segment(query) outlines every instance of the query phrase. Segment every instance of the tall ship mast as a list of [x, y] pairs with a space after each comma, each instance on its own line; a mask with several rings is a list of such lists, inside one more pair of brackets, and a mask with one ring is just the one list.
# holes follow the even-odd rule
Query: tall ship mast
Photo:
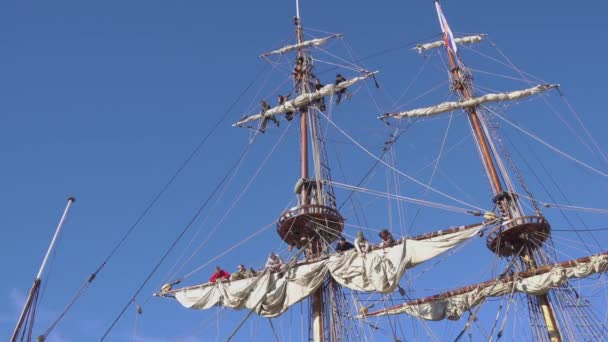
[[[441, 41], [417, 45], [420, 53], [445, 46], [449, 69], [450, 89], [460, 97], [458, 101], [443, 103], [430, 107], [385, 114], [380, 117], [383, 121], [424, 118], [458, 110], [465, 111], [492, 193], [493, 210], [469, 212], [484, 219], [480, 222], [406, 238], [362, 252], [358, 249], [333, 254], [332, 245], [344, 231], [344, 219], [338, 210], [325, 150], [320, 121], [325, 117], [325, 102], [335, 96], [343, 97], [348, 88], [366, 79], [374, 78], [375, 73], [361, 68], [360, 75], [347, 79], [339, 75], [335, 84], [317, 87], [312, 49], [342, 36], [337, 34], [310, 40], [305, 40], [298, 4], [295, 19], [296, 43], [261, 55], [265, 58], [292, 53], [295, 98], [280, 100], [274, 108], [263, 102], [262, 112], [246, 116], [234, 124], [264, 133], [269, 123], [284, 114], [287, 120], [300, 116], [300, 177], [295, 186], [298, 204], [282, 213], [277, 222], [277, 232], [283, 241], [300, 252], [280, 270], [267, 269], [247, 279], [174, 289], [167, 287], [157, 295], [175, 298], [185, 307], [203, 309], [218, 305], [237, 309], [244, 308], [264, 317], [277, 317], [292, 305], [307, 298], [310, 306], [310, 339], [314, 341], [350, 340], [348, 324], [352, 317], [344, 314], [343, 293], [385, 294], [406, 292], [400, 284], [406, 270], [442, 254], [472, 238], [484, 235], [487, 248], [499, 258], [506, 260], [507, 268], [496, 279], [433, 296], [373, 310], [361, 303], [354, 309], [361, 325], [376, 317], [409, 314], [421, 320], [459, 319], [465, 311], [469, 311], [489, 298], [523, 293], [528, 296], [531, 320], [541, 318], [537, 323], [545, 333], [536, 335], [539, 340], [564, 341], [560, 327], [568, 323], [559, 321], [555, 303], [560, 297], [550, 294], [553, 287], [570, 288], [568, 278], [584, 278], [608, 270], [608, 256], [606, 252], [560, 263], [547, 264], [545, 244], [551, 243], [551, 227], [534, 198], [529, 193], [533, 211], [527, 214], [507, 167], [512, 166], [504, 158], [510, 158], [507, 151], [499, 145], [484, 113], [485, 103], [519, 100], [558, 88], [552, 84], [539, 84], [529, 88], [502, 93], [476, 94], [472, 73], [465, 65], [458, 52], [458, 45], [483, 42], [484, 34], [455, 38], [437, 0], [435, 5], [443, 37]], [[522, 188], [528, 189], [516, 170]], [[594, 330], [606, 331], [600, 323]], [[297, 260], [298, 255], [305, 255], [305, 261]], [[313, 175], [309, 171], [309, 161], [313, 166]]]
[[[496, 211], [488, 214], [497, 217], [497, 223], [489, 230], [486, 240], [487, 247], [499, 257], [507, 259], [511, 266], [505, 271], [514, 273], [510, 276], [503, 276], [487, 282], [451, 291], [447, 293], [420, 299], [362, 315], [366, 317], [392, 314], [398, 312], [414, 312], [422, 314], [420, 305], [442, 301], [461, 300], [469, 294], [470, 301], [465, 300], [464, 308], [469, 310], [487, 297], [504, 295], [516, 291], [520, 291], [527, 294], [532, 316], [542, 317], [542, 325], [546, 331], [546, 336], [537, 336], [538, 338], [556, 342], [564, 340], [560, 327], [566, 325], [565, 321], [559, 322], [555, 310], [556, 306], [549, 295], [551, 288], [558, 286], [568, 287], [567, 278], [578, 277], [578, 272], [593, 265], [590, 274], [583, 272], [580, 276], [585, 277], [592, 273], [606, 271], [607, 252], [558, 264], [550, 265], [543, 264], [543, 257], [550, 252], [543, 248], [546, 242], [551, 240], [551, 227], [534, 198], [530, 198], [534, 212], [530, 215], [526, 214], [506, 167], [507, 163], [502, 158], [501, 153], [510, 159], [509, 152], [504, 149], [499, 151], [483, 109], [484, 104], [489, 102], [514, 101], [558, 88], [556, 84], [540, 84], [530, 88], [512, 91], [507, 93], [476, 95], [472, 74], [458, 54], [458, 45], [482, 42], [483, 37], [479, 35], [469, 36], [456, 39], [453, 34], [439, 2], [435, 0], [437, 15], [443, 36], [441, 41], [417, 46], [419, 53], [434, 48], [445, 47], [448, 61], [451, 90], [458, 95], [459, 101], [442, 103], [434, 106], [395, 113], [385, 113], [381, 119], [397, 119], [427, 117], [462, 109], [466, 114], [487, 177], [491, 186]], [[557, 270], [565, 272], [560, 280], [543, 281], [546, 275]], [[594, 327], [600, 332], [606, 327]], [[453, 318], [448, 311], [444, 317]], [[502, 291], [497, 289], [503, 285], [507, 286]], [[520, 179], [522, 186], [526, 189], [525, 183]], [[578, 270], [579, 263], [585, 266]], [[521, 286], [523, 281], [530, 284]], [[428, 316], [424, 319], [437, 319]]]
[[[364, 67], [341, 34], [311, 29], [297, 1], [288, 41], [259, 56], [282, 79], [267, 77], [246, 109], [241, 108], [231, 127], [235, 137], [249, 138], [243, 152], [127, 302], [99, 340], [113, 340], [112, 330], [129, 311], [136, 314], [132, 338], [137, 341], [137, 317], [146, 317], [149, 302], [185, 316], [204, 317], [195, 330], [204, 340], [215, 325], [219, 340], [386, 341], [491, 341], [503, 339], [530, 341], [602, 341], [608, 336], [608, 294], [606, 286], [608, 251], [579, 214], [603, 215], [595, 224], [603, 224], [608, 210], [579, 205], [564, 195], [551, 167], [529, 161], [537, 159], [532, 148], [523, 152], [499, 124], [504, 123], [586, 172], [586, 177], [608, 174], [542, 139], [503, 113], [561, 93], [558, 85], [544, 82], [518, 69], [499, 51], [501, 67], [515, 69], [516, 77], [495, 74], [471, 67], [468, 52], [490, 41], [486, 34], [455, 36], [438, 0], [433, 1], [442, 36], [414, 47], [425, 63], [440, 71], [442, 82], [434, 86], [428, 77], [421, 82], [430, 89], [419, 96], [408, 93], [414, 80], [390, 106], [376, 100], [389, 97], [381, 77], [389, 72]], [[135, 228], [202, 145], [180, 168], [38, 339], [46, 340]], [[289, 183], [263, 181], [264, 195], [247, 204], [240, 203], [272, 154], [283, 146], [283, 154], [278, 167]], [[33, 340], [36, 303], [44, 268], [52, 243], [16, 326], [12, 340]], [[209, 213], [159, 285], [145, 300], [141, 295], [174, 249], [206, 209]], [[479, 80], [485, 75], [505, 77], [509, 83], [526, 83], [525, 87], [485, 88]], [[267, 155], [256, 170], [243, 167], [246, 154], [259, 145]], [[579, 138], [588, 150], [607, 158], [590, 133]], [[247, 248], [235, 270], [226, 268], [224, 256]], [[212, 248], [213, 234], [231, 224], [230, 241], [218, 240]], [[429, 106], [423, 96], [442, 89], [444, 101]], [[223, 200], [229, 207], [213, 226], [206, 219], [221, 212], [217, 205]], [[163, 316], [163, 325], [175, 325], [183, 319], [176, 314]], [[447, 169], [439, 166], [453, 151], [460, 154]], [[185, 271], [204, 250], [210, 248], [202, 264]], [[251, 232], [260, 217], [271, 217], [272, 223]], [[459, 125], [462, 138], [452, 145], [450, 130]], [[232, 201], [225, 198], [231, 182], [235, 182], [236, 194]], [[275, 195], [287, 193], [286, 205], [278, 208]], [[577, 230], [570, 218], [575, 217], [585, 229]], [[436, 128], [447, 122], [443, 138]], [[551, 184], [535, 171], [538, 164]], [[579, 239], [563, 237], [560, 233], [575, 233]], [[246, 244], [262, 236], [255, 248]], [[200, 275], [215, 265], [210, 277]], [[584, 244], [582, 233], [595, 240]], [[425, 102], [423, 107], [405, 110], [420, 102]], [[426, 137], [421, 149], [412, 147]], [[558, 200], [548, 190], [560, 192]], [[214, 198], [212, 209], [205, 208]]]

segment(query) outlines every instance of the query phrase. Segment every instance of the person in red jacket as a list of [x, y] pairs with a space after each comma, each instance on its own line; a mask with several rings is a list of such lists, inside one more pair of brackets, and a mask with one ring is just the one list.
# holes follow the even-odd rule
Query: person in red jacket
[[209, 282], [214, 283], [219, 280], [222, 281], [224, 281], [229, 280], [230, 276], [230, 275], [227, 271], [223, 270], [218, 266], [216, 266], [216, 272], [212, 274], [212, 275], [209, 280]]

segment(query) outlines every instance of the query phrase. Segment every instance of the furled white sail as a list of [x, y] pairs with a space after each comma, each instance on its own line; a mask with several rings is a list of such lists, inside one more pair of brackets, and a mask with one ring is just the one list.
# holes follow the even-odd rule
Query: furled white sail
[[479, 224], [449, 231], [445, 234], [421, 239], [406, 239], [391, 247], [374, 250], [366, 254], [358, 254], [354, 249], [340, 254], [336, 254], [318, 261], [296, 265], [287, 269], [281, 273], [271, 273], [267, 271], [255, 277], [228, 282], [220, 282], [179, 289], [159, 294], [163, 296], [174, 296], [184, 307], [196, 309], [208, 309], [214, 306], [221, 306], [237, 309], [249, 309], [264, 317], [274, 317], [283, 313], [291, 306], [312, 294], [323, 282], [326, 276], [329, 275], [344, 286], [357, 291], [376, 292], [391, 292], [396, 288], [405, 270], [434, 257], [460, 244], [478, 234], [487, 225]]
[[365, 314], [365, 317], [385, 316], [405, 313], [421, 319], [430, 320], [440, 320], [444, 319], [457, 320], [465, 313], [488, 298], [506, 295], [515, 292], [520, 292], [535, 295], [546, 294], [550, 289], [562, 286], [571, 278], [584, 278], [596, 273], [608, 272], [608, 253], [604, 253], [551, 266], [540, 272], [529, 271], [500, 278], [495, 280], [464, 288], [462, 292], [457, 290], [431, 297], [410, 302], [397, 306]]
[[327, 37], [314, 39], [306, 41], [296, 44], [285, 46], [279, 49], [268, 52], [259, 56], [263, 57], [275, 54], [284, 54], [288, 52], [306, 47], [313, 46], [317, 47], [323, 45], [328, 41], [334, 38], [338, 38], [343, 36], [340, 34], [335, 34]]
[[478, 234], [485, 226], [478, 225], [450, 233], [420, 240], [407, 239], [402, 243], [392, 247], [373, 251], [363, 256], [354, 252], [335, 255], [329, 258], [327, 265], [333, 278], [343, 286], [355, 290], [369, 292], [392, 292], [398, 285], [399, 281], [406, 270], [435, 257], [460, 244]]
[[341, 90], [349, 87], [360, 81], [361, 81], [377, 73], [377, 72], [370, 72], [360, 76], [347, 80], [336, 85], [332, 84], [325, 85], [324, 87], [317, 91], [310, 93], [305, 93], [298, 96], [292, 100], [287, 101], [283, 104], [269, 109], [265, 112], [256, 114], [245, 118], [232, 125], [235, 126], [241, 126], [244, 124], [267, 117], [268, 117], [288, 112], [295, 112], [304, 107], [324, 97], [336, 93]]
[[220, 282], [207, 286], [188, 288], [175, 291], [175, 298], [185, 307], [195, 309], [208, 309], [214, 306], [222, 306], [234, 309], [249, 309], [264, 317], [274, 317], [283, 313], [291, 306], [307, 297], [322, 284], [327, 273], [327, 269], [322, 261], [289, 269], [283, 274], [265, 272], [260, 276], [229, 282]]
[[[478, 34], [480, 35], [464, 36], [466, 37], [456, 38], [454, 40], [456, 44], [467, 44], [480, 43], [486, 35], [484, 34]], [[438, 41], [432, 42], [431, 43], [419, 44], [413, 49], [417, 50], [421, 54], [428, 50], [444, 46], [445, 42], [442, 40]]]
[[406, 111], [398, 113], [387, 113], [379, 118], [394, 118], [401, 119], [405, 117], [413, 118], [412, 117], [430, 116], [468, 107], [474, 107], [484, 103], [521, 99], [527, 97], [558, 87], [560, 85], [542, 84], [531, 88], [504, 93], [492, 93], [462, 101], [446, 102], [433, 106]]

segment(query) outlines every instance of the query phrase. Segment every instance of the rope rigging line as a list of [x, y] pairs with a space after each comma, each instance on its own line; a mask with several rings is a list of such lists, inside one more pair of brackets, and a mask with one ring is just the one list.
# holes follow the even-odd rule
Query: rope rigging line
[[488, 39], [489, 43], [496, 49], [501, 56], [505, 59], [506, 63], [488, 55], [483, 53], [477, 49], [471, 47], [467, 47], [467, 49], [473, 52], [478, 54], [483, 57], [495, 62], [503, 66], [510, 68], [518, 73], [524, 80], [530, 84], [534, 82], [543, 83], [547, 83], [541, 78], [524, 71], [518, 68], [502, 51], [492, 40]]
[[495, 73], [479, 69], [468, 67], [468, 69], [476, 74], [483, 74], [500, 78], [517, 81], [529, 83], [530, 82], [529, 80], [525, 78], [521, 78], [510, 76], [508, 75]]
[[65, 309], [49, 327], [42, 336], [45, 337], [52, 331], [57, 324], [65, 315], [68, 311], [82, 295], [87, 288], [105, 266], [147, 214], [175, 180], [198, 153], [205, 144], [209, 138], [215, 131], [227, 118], [229, 113], [265, 70], [265, 67], [255, 76], [237, 97], [220, 118], [216, 122], [209, 131], [183, 162], [179, 166], [171, 177], [163, 186], [157, 194], [135, 221], [106, 257], [97, 269], [91, 274], [67, 305]]
[[520, 127], [497, 113], [488, 107], [483, 107], [490, 112], [495, 116], [499, 118], [507, 123], [519, 131], [539, 142], [553, 151], [574, 162], [586, 168], [591, 171], [604, 177], [608, 177], [608, 174], [601, 171], [575, 158], [564, 152], [552, 145], [544, 141], [535, 135], [525, 129]]
[[[537, 172], [531, 166], [526, 158], [525, 159], [517, 147], [512, 141], [509, 141], [513, 150], [518, 154], [520, 158], [528, 168], [532, 174], [537, 180], [545, 192], [553, 202], [556, 202], [555, 198], [551, 192], [550, 192], [545, 183], [539, 176]], [[540, 168], [544, 171], [548, 179], [555, 187], [561, 196], [569, 203], [571, 202], [561, 188], [559, 184], [555, 179], [553, 175], [545, 166], [540, 160], [541, 160], [528, 143], [527, 146], [533, 158], [539, 161]], [[564, 209], [557, 207], [561, 215], [571, 228], [574, 229], [574, 225], [564, 211]], [[586, 245], [587, 250], [591, 253], [589, 246], [587, 246], [581, 235], [575, 230], [576, 234], [580, 241]], [[583, 226], [587, 227], [587, 225], [577, 212], [576, 216]], [[598, 246], [600, 246], [599, 242], [592, 232], [591, 236]]]
[[397, 99], [393, 101], [392, 106], [393, 107], [395, 107], [408, 93], [411, 88], [418, 80], [426, 68], [426, 67], [429, 63], [429, 59], [425, 59], [424, 63], [420, 68], [414, 77], [409, 83], [401, 94]]
[[177, 178], [190, 162], [194, 159], [210, 137], [217, 129], [228, 117], [231, 111], [254, 84], [259, 77], [266, 71], [266, 67], [262, 68], [239, 94], [233, 102], [228, 107], [203, 138], [196, 146], [184, 161], [179, 166], [167, 182], [162, 186], [160, 190], [153, 199], [146, 207], [131, 226], [98, 267], [87, 279], [76, 292], [64, 309], [45, 331], [42, 337], [46, 338], [84, 293], [90, 284], [95, 280], [97, 276], [144, 218], [153, 207], [160, 199]]
[[[371, 166], [366, 173], [358, 183], [357, 186], [361, 186], [373, 172], [378, 165], [380, 164], [380, 160], [383, 159], [386, 154], [390, 150], [392, 146], [405, 132], [405, 131], [411, 124], [409, 126], [401, 130], [397, 133], [393, 133], [390, 135], [390, 139], [385, 142], [385, 146], [382, 151], [379, 157], [374, 162]], [[351, 192], [342, 203], [338, 208], [340, 211], [346, 203], [350, 200], [354, 193], [352, 190]]]
[[597, 141], [590, 132], [584, 124], [579, 114], [573, 107], [564, 95], [560, 91], [560, 97], [562, 100], [574, 115], [575, 118], [587, 136], [603, 159], [606, 164], [608, 164], [608, 157], [602, 149]]
[[233, 165], [220, 181], [211, 193], [206, 199], [189, 222], [176, 238], [143, 282], [112, 323], [99, 340], [103, 341], [130, 305], [155, 273], [177, 244], [185, 234], [193, 225], [196, 220], [206, 207], [209, 202], [215, 195], [234, 171], [238, 165], [242, 162], [252, 146], [250, 142], [246, 146], [234, 165]]
[[332, 185], [345, 189], [364, 193], [384, 197], [390, 199], [395, 199], [403, 201], [421, 205], [455, 212], [464, 213], [470, 214], [472, 210], [439, 203], [395, 194], [354, 186], [333, 181]]
[[449, 83], [449, 80], [445, 80], [439, 82], [435, 85], [422, 93], [416, 97], [411, 99], [405, 103], [394, 108], [397, 110], [400, 110], [406, 107], [410, 104], [442, 88], [447, 84]]
[[[365, 56], [358, 59], [357, 62], [360, 62], [384, 55], [390, 52], [413, 46], [418, 43], [437, 37], [437, 35], [435, 34], [426, 38], [420, 39], [394, 47], [381, 50], [370, 54]], [[317, 71], [317, 75], [323, 74], [332, 71], [338, 68], [334, 67], [328, 69]], [[358, 68], [359, 67], [352, 63], [348, 61], [344, 60], [344, 62], [352, 65]], [[323, 51], [329, 54], [329, 53], [322, 49], [318, 48], [316, 49]], [[342, 59], [340, 57], [334, 56], [338, 59]], [[360, 68], [364, 71], [365, 69]]]
[[[597, 142], [582, 121], [580, 116], [565, 97], [562, 92], [558, 89], [560, 97], [573, 114], [579, 124], [597, 151], [602, 157], [604, 162], [608, 164], [608, 158]], [[534, 83], [526, 77], [533, 77], [536, 82], [543, 81], [539, 78], [524, 72], [515, 66], [512, 62], [491, 40], [490, 42], [507, 62], [509, 67], [518, 72], [521, 77], [530, 84]], [[577, 137], [583, 146], [590, 149], [588, 145], [584, 142], [580, 136], [574, 132], [574, 130], [562, 117], [553, 106], [548, 103], [545, 97], [542, 98], [547, 105], [567, 128], [571, 133]]]
[[431, 185], [439, 165], [439, 162], [443, 154], [451, 125], [453, 117], [453, 113], [450, 113], [449, 118], [449, 119], [445, 132], [440, 148], [439, 152], [435, 160], [436, 160], [434, 167], [428, 182], [429, 187]]
[[[448, 122], [440, 148], [437, 157], [428, 165], [434, 164], [432, 172], [427, 183], [428, 186], [431, 186], [436, 173], [439, 168], [439, 164], [440, 160], [443, 155], [445, 147], [451, 126], [454, 114], [450, 112]], [[412, 228], [418, 217], [421, 211], [421, 208], [418, 208], [413, 216], [411, 223], [410, 229]], [[429, 191], [425, 190], [424, 195]]]
[[603, 231], [608, 231], [608, 228], [593, 228], [589, 229], [552, 229], [552, 231], [569, 232], [584, 232]]
[[485, 209], [481, 208], [458, 199], [453, 197], [425, 184], [422, 182], [393, 167], [372, 153], [364, 147], [347, 133], [343, 130], [334, 122], [321, 112], [320, 114], [324, 117], [341, 133], [345, 136], [358, 147], [374, 159], [378, 161], [390, 169], [398, 173], [402, 176], [419, 185], [430, 190], [430, 191], [464, 205], [481, 211], [485, 211]]
[[229, 253], [260, 234], [265, 231], [269, 228], [276, 224], [276, 221], [273, 222], [265, 226], [260, 229], [231, 247], [225, 250], [209, 261], [187, 274], [181, 278], [183, 280], [189, 277], [220, 258]]
[[220, 219], [213, 227], [205, 239], [188, 258], [182, 264], [169, 278], [174, 278], [185, 266], [200, 250], [209, 240], [232, 211], [248, 191], [250, 187], [270, 158], [276, 150], [283, 140], [289, 130], [291, 126], [291, 121], [287, 128], [283, 132], [253, 175], [247, 184], [240, 192], [236, 199], [234, 200], [229, 208]]

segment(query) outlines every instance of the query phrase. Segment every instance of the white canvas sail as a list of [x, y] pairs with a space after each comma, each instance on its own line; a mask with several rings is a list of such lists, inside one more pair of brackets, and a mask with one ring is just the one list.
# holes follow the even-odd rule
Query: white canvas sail
[[[454, 39], [455, 43], [460, 45], [465, 44], [469, 44], [480, 43], [484, 38], [486, 34], [478, 34], [480, 35], [475, 35], [462, 37]], [[429, 50], [444, 46], [445, 44], [444, 40], [440, 40], [434, 42], [422, 44], [418, 44], [414, 49], [421, 53], [421, 54]]]
[[406, 117], [410, 118], [417, 117], [431, 116], [447, 112], [470, 107], [474, 107], [484, 103], [513, 100], [518, 100], [524, 98], [558, 87], [558, 85], [546, 84], [542, 84], [531, 88], [504, 93], [492, 93], [462, 101], [446, 102], [433, 106], [406, 111], [398, 113], [387, 113], [379, 118], [394, 118], [401, 119]]
[[289, 269], [283, 274], [271, 273], [267, 271], [256, 277], [248, 278], [230, 282], [218, 282], [212, 285], [188, 288], [174, 291], [175, 298], [186, 308], [199, 309], [208, 309], [214, 306], [221, 306], [234, 309], [247, 309], [265, 317], [275, 317], [283, 313], [291, 306], [304, 299], [317, 289], [323, 282], [328, 271], [322, 261]]
[[593, 274], [608, 272], [608, 252], [542, 268], [540, 272], [529, 271], [464, 288], [463, 291], [453, 291], [424, 299], [417, 300], [393, 307], [366, 314], [365, 317], [371, 317], [401, 314], [408, 314], [417, 318], [436, 321], [446, 319], [457, 320], [465, 313], [488, 298], [502, 296], [517, 292], [535, 295], [541, 295], [546, 293], [550, 290], [564, 285], [571, 278], [584, 278]]
[[288, 52], [307, 47], [312, 46], [318, 47], [324, 44], [330, 40], [334, 38], [338, 38], [343, 36], [340, 34], [335, 34], [327, 37], [314, 39], [306, 41], [296, 44], [285, 46], [276, 50], [270, 51], [259, 56], [264, 57], [275, 54], [284, 54]]
[[306, 93], [299, 95], [292, 100], [287, 101], [283, 104], [269, 109], [265, 112], [252, 115], [241, 120], [232, 125], [235, 126], [241, 126], [247, 123], [264, 118], [288, 112], [295, 112], [308, 105], [322, 98], [336, 93], [343, 89], [347, 88], [377, 73], [377, 72], [370, 72], [360, 76], [342, 82], [337, 85], [331, 84], [326, 85], [319, 90], [311, 93]]
[[450, 233], [419, 240], [415, 239], [407, 239], [403, 242], [393, 247], [373, 251], [364, 256], [353, 252], [335, 255], [329, 258], [327, 265], [333, 278], [343, 286], [357, 291], [389, 293], [393, 291], [398, 285], [401, 278], [406, 270], [435, 257], [477, 235], [485, 226], [480, 224]]
[[352, 250], [310, 263], [299, 264], [286, 270], [282, 273], [271, 273], [267, 271], [255, 277], [228, 282], [220, 282], [179, 289], [159, 294], [163, 296], [173, 296], [185, 307], [195, 309], [208, 309], [214, 306], [222, 306], [234, 309], [249, 309], [264, 317], [274, 317], [282, 314], [291, 306], [311, 295], [323, 282], [326, 276], [330, 276], [343, 286], [353, 290], [369, 292], [391, 292], [396, 288], [406, 269], [411, 268], [444, 252], [464, 242], [473, 237], [486, 227], [485, 223], [456, 229], [424, 239], [406, 239], [391, 247], [374, 250], [366, 254], [360, 254]]

